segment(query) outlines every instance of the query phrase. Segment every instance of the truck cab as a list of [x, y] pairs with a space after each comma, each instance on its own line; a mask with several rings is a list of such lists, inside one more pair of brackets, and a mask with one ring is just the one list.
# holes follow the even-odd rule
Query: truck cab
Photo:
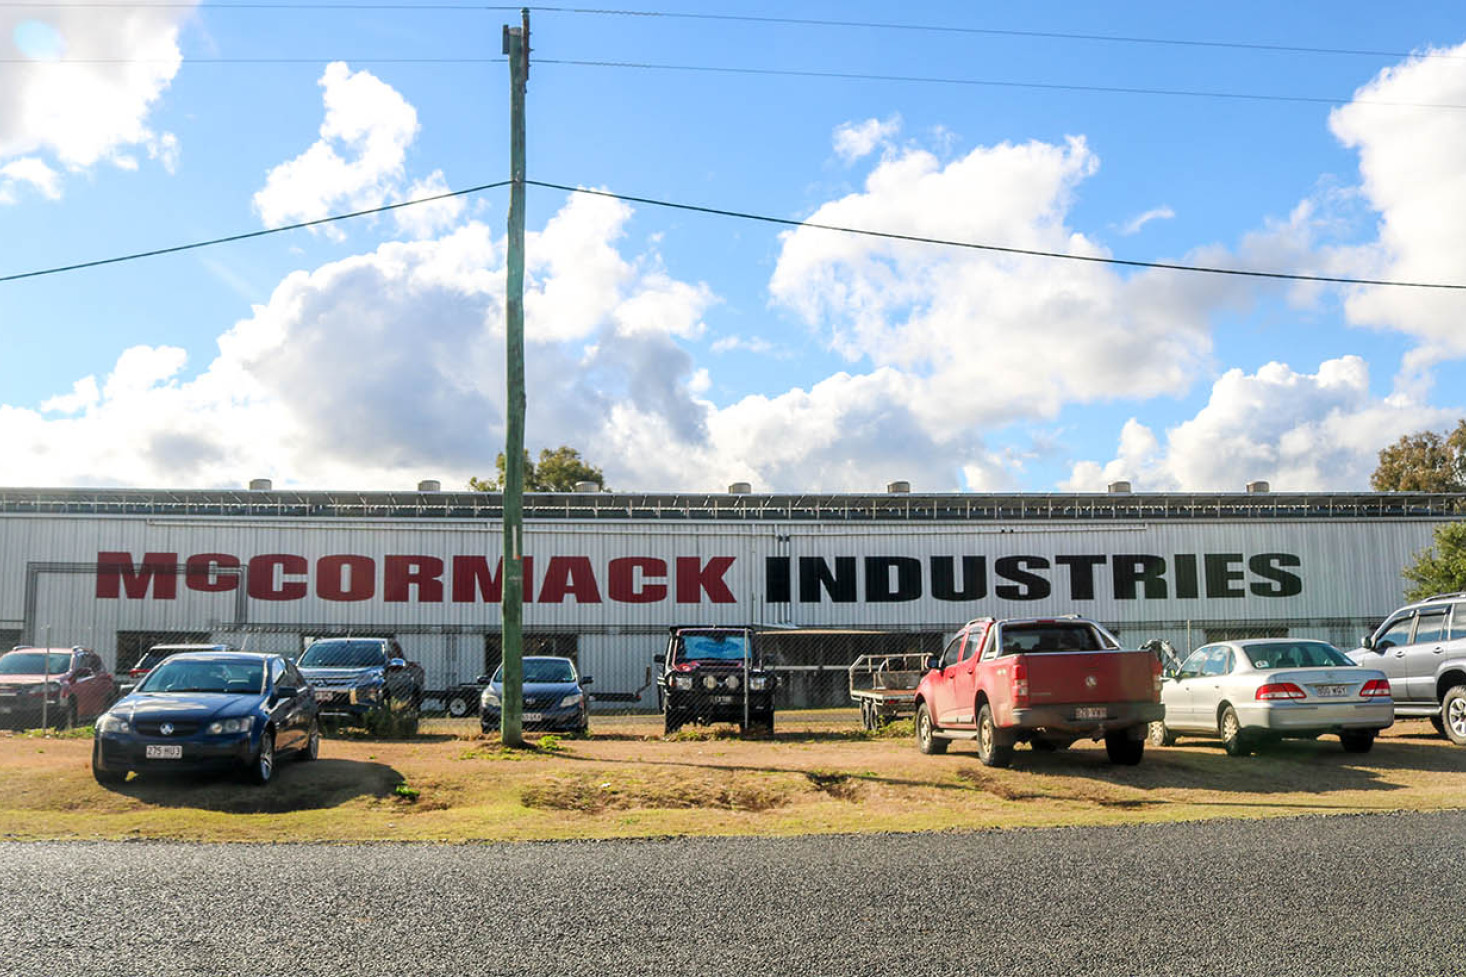
[[757, 640], [756, 634], [751, 627], [673, 626], [670, 631], [666, 652], [653, 658], [660, 670], [657, 680], [658, 697], [663, 712], [665, 733], [670, 735], [688, 723], [736, 722], [744, 733], [757, 726], [772, 735], [774, 726], [774, 693], [778, 681]]

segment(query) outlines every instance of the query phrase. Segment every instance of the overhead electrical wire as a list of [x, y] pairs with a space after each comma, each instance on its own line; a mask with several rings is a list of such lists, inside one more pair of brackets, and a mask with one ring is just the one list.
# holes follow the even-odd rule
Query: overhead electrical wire
[[807, 228], [905, 242], [1006, 254], [1129, 267], [1301, 282], [1443, 290], [1466, 290], [1466, 283], [1419, 282], [1320, 275], [1194, 265], [1172, 262], [1135, 260], [1004, 246], [804, 221], [683, 203], [535, 180], [526, 180], [526, 185], [572, 193], [593, 195], [647, 205], [765, 223], [794, 228]]
[[[796, 220], [722, 208], [709, 207], [536, 180], [526, 180], [525, 185], [571, 193], [598, 196], [634, 203], [795, 228], [806, 228], [888, 240], [994, 253], [1117, 266], [1286, 281], [1458, 291], [1466, 290], [1466, 283], [1419, 282], [1381, 279], [1370, 279], [1194, 265], [1046, 251]], [[278, 227], [209, 239], [197, 242], [26, 272], [0, 276], [0, 284], [208, 247], [380, 213], [507, 186], [514, 181], [506, 180], [377, 207]]]
[[0, 276], [0, 283], [10, 282], [120, 263], [203, 248], [327, 224], [476, 193], [509, 185], [513, 181], [505, 180], [381, 206], [292, 224], [236, 234], [190, 243], [26, 272]]

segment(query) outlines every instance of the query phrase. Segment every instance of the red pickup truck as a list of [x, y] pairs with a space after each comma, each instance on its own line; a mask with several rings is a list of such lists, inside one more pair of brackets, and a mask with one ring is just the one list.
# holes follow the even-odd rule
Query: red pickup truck
[[916, 694], [916, 739], [922, 754], [942, 754], [953, 739], [976, 739], [980, 761], [989, 766], [1007, 766], [1017, 742], [1029, 742], [1035, 750], [1063, 749], [1079, 738], [1104, 739], [1110, 761], [1134, 766], [1142, 759], [1148, 724], [1164, 716], [1160, 695], [1162, 673], [1159, 658], [1147, 651], [1123, 651], [1116, 639], [1099, 624], [1073, 616], [1054, 618], [1006, 619], [983, 618], [971, 621], [958, 632], [919, 684]]

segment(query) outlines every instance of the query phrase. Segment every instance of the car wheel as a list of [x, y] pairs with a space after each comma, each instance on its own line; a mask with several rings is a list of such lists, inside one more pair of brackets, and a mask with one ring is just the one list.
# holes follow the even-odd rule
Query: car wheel
[[671, 735], [679, 731], [684, 724], [685, 720], [681, 713], [668, 710], [664, 715], [664, 735]]
[[1119, 765], [1138, 765], [1143, 757], [1146, 740], [1142, 738], [1133, 738], [1129, 730], [1116, 730], [1105, 735], [1106, 752], [1111, 763]]
[[1458, 685], [1448, 691], [1442, 701], [1443, 734], [1456, 745], [1466, 746], [1466, 685]]
[[118, 770], [106, 769], [101, 766], [100, 743], [94, 740], [94, 746], [92, 754], [92, 770], [94, 778], [99, 785], [110, 788], [121, 785], [127, 777], [128, 770]]
[[1356, 754], [1368, 753], [1372, 749], [1375, 739], [1375, 732], [1371, 730], [1364, 731], [1348, 731], [1340, 733], [1340, 742], [1345, 752]]
[[446, 710], [449, 716], [453, 718], [462, 718], [468, 715], [471, 710], [471, 704], [467, 696], [455, 694], [449, 697], [446, 703]]
[[927, 703], [922, 703], [918, 708], [915, 723], [917, 745], [920, 752], [927, 755], [937, 755], [946, 753], [949, 745], [949, 741], [936, 735], [936, 726]]
[[78, 720], [78, 708], [75, 698], [68, 698], [59, 720], [58, 721], [61, 728], [72, 729], [76, 727]]
[[864, 730], [870, 731], [875, 728], [872, 713], [872, 703], [868, 700], [862, 699], [860, 703], [861, 717], [861, 725]]
[[978, 715], [977, 724], [977, 739], [979, 759], [984, 765], [992, 767], [1007, 767], [1011, 761], [1014, 748], [1010, 742], [1006, 742], [1001, 731], [997, 728], [990, 703], [984, 703]]
[[1163, 720], [1149, 722], [1147, 733], [1148, 742], [1153, 746], [1160, 747], [1168, 747], [1174, 745], [1177, 739], [1175, 732], [1167, 726]]
[[769, 737], [773, 737], [775, 733], [775, 715], [773, 709], [755, 714], [755, 724], [764, 731]]
[[321, 736], [321, 730], [318, 722], [313, 720], [308, 732], [306, 746], [297, 753], [297, 759], [302, 762], [314, 761], [318, 758]]
[[1227, 754], [1234, 757], [1247, 756], [1252, 752], [1252, 747], [1241, 728], [1239, 720], [1233, 707], [1227, 706], [1223, 712], [1219, 721], [1219, 732]]
[[267, 729], [262, 734], [260, 744], [255, 756], [246, 769], [246, 777], [251, 783], [262, 786], [268, 784], [271, 780], [275, 771], [275, 739], [273, 731]]

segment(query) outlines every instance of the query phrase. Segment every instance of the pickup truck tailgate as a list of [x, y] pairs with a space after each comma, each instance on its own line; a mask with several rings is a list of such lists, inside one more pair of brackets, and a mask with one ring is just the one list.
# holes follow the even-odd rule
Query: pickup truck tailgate
[[1144, 702], [1155, 701], [1154, 656], [1146, 651], [1107, 650], [1103, 651], [1029, 653], [1019, 656], [1026, 667], [1031, 704], [1035, 707], [1054, 704]]

